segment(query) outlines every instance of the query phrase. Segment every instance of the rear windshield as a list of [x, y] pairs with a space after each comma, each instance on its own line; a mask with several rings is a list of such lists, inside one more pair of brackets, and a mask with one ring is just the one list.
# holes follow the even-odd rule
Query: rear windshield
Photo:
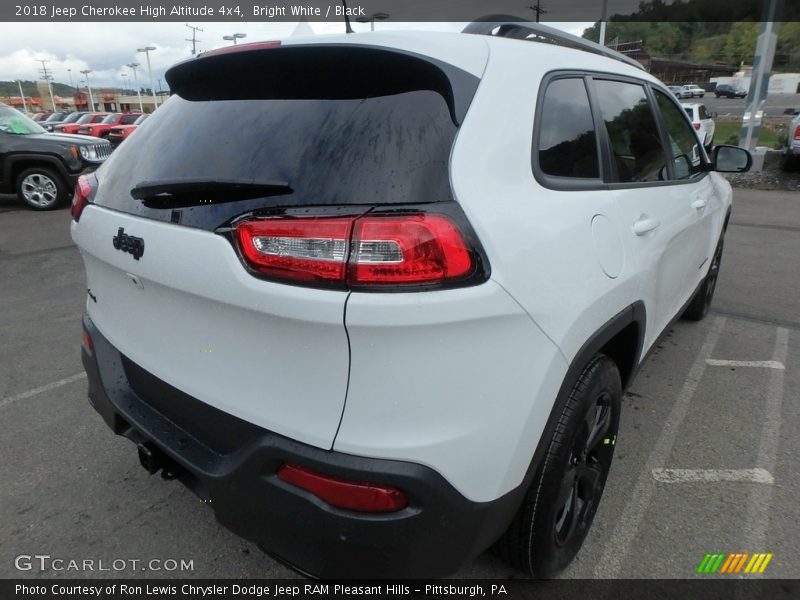
[[[180, 90], [155, 112], [132, 138], [116, 150], [97, 175], [100, 186], [95, 202], [113, 209], [183, 225], [213, 229], [246, 212], [262, 208], [314, 206], [428, 203], [451, 200], [448, 163], [457, 128], [446, 93], [402, 82], [397, 90], [387, 86], [385, 80], [374, 88], [375, 96], [369, 89], [370, 71], [363, 71], [357, 86], [358, 97], [332, 97], [321, 83], [319, 92], [296, 94], [284, 83], [278, 99], [273, 86], [267, 94], [269, 98], [220, 99], [202, 98], [197, 89], [185, 94], [193, 99], [182, 98]], [[140, 184], [175, 180], [282, 184], [282, 191], [266, 197], [241, 199], [231, 203], [221, 192], [209, 202], [199, 193], [196, 206], [159, 206], [144, 199], [133, 199], [131, 189]], [[348, 79], [342, 77], [335, 95], [347, 96]], [[313, 69], [305, 68], [306, 77], [312, 78]], [[233, 95], [254, 96], [253, 90], [239, 94]]]

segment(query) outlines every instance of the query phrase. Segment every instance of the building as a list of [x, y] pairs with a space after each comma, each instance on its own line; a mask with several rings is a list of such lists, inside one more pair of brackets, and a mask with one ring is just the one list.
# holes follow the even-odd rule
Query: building
[[724, 63], [697, 63], [689, 61], [652, 57], [647, 50], [642, 41], [637, 41], [609, 44], [609, 47], [641, 63], [647, 71], [668, 85], [695, 84], [710, 90], [715, 86], [710, 85], [712, 78], [731, 76], [737, 69]]

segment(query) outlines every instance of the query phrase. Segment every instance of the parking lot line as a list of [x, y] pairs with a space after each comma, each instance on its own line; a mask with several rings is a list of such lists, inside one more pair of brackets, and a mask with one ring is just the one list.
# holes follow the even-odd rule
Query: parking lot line
[[706, 363], [710, 366], [747, 367], [766, 368], [784, 370], [785, 368], [784, 364], [781, 362], [773, 360], [765, 361], [752, 361], [730, 360], [707, 359]]
[[761, 468], [733, 469], [674, 469], [658, 468], [652, 470], [653, 478], [660, 483], [720, 482], [744, 482], [770, 484], [774, 484], [774, 479], [771, 473], [765, 469]]
[[16, 395], [0, 399], [0, 408], [2, 408], [17, 401], [25, 399], [79, 380], [85, 378], [86, 374], [82, 372], [74, 375], [21, 393]]
[[649, 506], [656, 483], [652, 476], [653, 469], [663, 468], [664, 464], [671, 452], [680, 426], [686, 416], [690, 404], [707, 366], [706, 359], [712, 355], [726, 322], [726, 317], [715, 317], [704, 342], [685, 380], [659, 438], [653, 448], [632, 492], [630, 499], [623, 510], [609, 542], [605, 546], [602, 556], [594, 570], [595, 577], [604, 578], [614, 578], [618, 577], [639, 527], [645, 512]]
[[[757, 465], [771, 473], [775, 472], [778, 450], [784, 389], [785, 370], [772, 370], [767, 387], [764, 418], [757, 459]], [[773, 486], [755, 486], [751, 491], [748, 507], [748, 515], [745, 527], [745, 540], [747, 547], [759, 550], [765, 548], [767, 530], [772, 501]], [[773, 356], [773, 360], [786, 364], [788, 352], [789, 331], [785, 328], [777, 328]]]

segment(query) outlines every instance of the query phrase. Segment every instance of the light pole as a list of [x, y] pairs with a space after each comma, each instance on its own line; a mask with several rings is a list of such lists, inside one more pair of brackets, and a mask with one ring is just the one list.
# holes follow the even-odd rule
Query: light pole
[[237, 45], [237, 40], [240, 39], [246, 38], [246, 34], [242, 33], [235, 33], [231, 35], [226, 35], [221, 39], [228, 41], [233, 41], [233, 45]]
[[95, 112], [95, 106], [92, 92], [89, 81], [89, 75], [92, 71], [88, 69], [79, 72], [84, 75], [86, 79], [86, 84], [89, 95], [89, 99], [90, 103], [89, 112]]
[[122, 87], [123, 95], [127, 95], [127, 80], [128, 74], [126, 73], [121, 73], [120, 76], [122, 78]]
[[370, 23], [370, 29], [373, 33], [375, 30], [375, 20], [381, 21], [386, 20], [391, 16], [387, 13], [382, 12], [378, 12], [365, 17], [359, 17], [355, 20], [360, 23]]
[[140, 87], [138, 83], [138, 79], [136, 69], [139, 65], [139, 63], [133, 62], [127, 65], [133, 72], [137, 94], [139, 102], [140, 112], [144, 112], [143, 110], [143, 106], [141, 98], [141, 94]]
[[144, 52], [146, 55], [149, 79], [150, 83], [150, 87], [153, 99], [154, 105], [154, 110], [158, 105], [153, 82], [151, 66], [149, 52], [156, 50], [156, 47], [150, 46], [145, 46], [147, 47], [137, 49], [138, 53]]
[[21, 80], [17, 80], [18, 82], [19, 89], [23, 104], [23, 109], [26, 114], [27, 114], [27, 107], [23, 90], [21, 83]]

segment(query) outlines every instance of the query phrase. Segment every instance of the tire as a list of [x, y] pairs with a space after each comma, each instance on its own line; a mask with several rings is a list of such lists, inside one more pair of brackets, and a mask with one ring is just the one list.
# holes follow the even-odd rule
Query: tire
[[720, 238], [712, 260], [711, 265], [705, 279], [688, 306], [681, 317], [690, 321], [700, 321], [708, 314], [715, 290], [718, 279], [723, 249], [723, 238]]
[[32, 209], [42, 211], [51, 210], [66, 202], [68, 192], [67, 187], [59, 175], [49, 167], [39, 166], [23, 170], [16, 179], [16, 192], [19, 198]]
[[538, 468], [522, 503], [510, 526], [494, 547], [497, 554], [514, 567], [530, 575], [541, 578], [553, 577], [566, 567], [577, 554], [589, 530], [602, 494], [613, 456], [618, 428], [622, 390], [619, 372], [614, 362], [605, 355], [598, 354], [586, 365], [573, 388], [561, 414], [541, 464]]

